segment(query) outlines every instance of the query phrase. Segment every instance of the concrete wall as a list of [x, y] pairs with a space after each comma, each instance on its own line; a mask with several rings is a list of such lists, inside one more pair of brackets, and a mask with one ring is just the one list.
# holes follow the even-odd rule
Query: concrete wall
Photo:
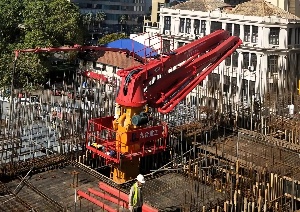
[[161, 47], [161, 37], [156, 35], [152, 32], [153, 33], [149, 32], [151, 33], [136, 34], [132, 34], [130, 35], [130, 39], [131, 39], [147, 46], [153, 48], [151, 49], [159, 50]]

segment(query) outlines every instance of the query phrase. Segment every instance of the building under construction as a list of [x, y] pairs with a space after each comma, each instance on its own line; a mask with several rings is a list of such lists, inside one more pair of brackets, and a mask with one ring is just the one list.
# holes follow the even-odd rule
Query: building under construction
[[[225, 87], [222, 77], [208, 76], [208, 86], [199, 85], [169, 113], [163, 115], [156, 110], [151, 111], [153, 120], [160, 120], [168, 124], [168, 135], [154, 149], [155, 153], [140, 152], [138, 172], [144, 174], [146, 181], [143, 189], [145, 201], [144, 211], [211, 211], [220, 212], [234, 211], [238, 212], [267, 211], [296, 211], [300, 209], [300, 162], [299, 127], [300, 97], [296, 87], [284, 88], [280, 86], [276, 87], [276, 78], [268, 79], [267, 90], [246, 101], [242, 98], [238, 101], [224, 101], [214, 95]], [[97, 146], [99, 133], [92, 134], [98, 119], [113, 116], [115, 112], [116, 89], [119, 84], [117, 78], [111, 81], [94, 79], [89, 75], [84, 76], [79, 72], [74, 74], [72, 83], [52, 86], [52, 90], [36, 90], [37, 102], [30, 97], [34, 96], [16, 90], [16, 94], [19, 98], [9, 102], [2, 101], [1, 110], [2, 114], [1, 129], [1, 163], [0, 167], [1, 182], [0, 211], [127, 211], [129, 190], [135, 180], [133, 176], [125, 182], [116, 182], [114, 174], [120, 170], [112, 171], [112, 167], [128, 155], [112, 157], [113, 152], [104, 151]], [[140, 58], [117, 51], [127, 59], [136, 61]], [[296, 81], [287, 75], [285, 81]], [[139, 62], [146, 65], [149, 61], [144, 60]], [[252, 89], [244, 85], [243, 89]], [[103, 156], [108, 152], [110, 157]]]

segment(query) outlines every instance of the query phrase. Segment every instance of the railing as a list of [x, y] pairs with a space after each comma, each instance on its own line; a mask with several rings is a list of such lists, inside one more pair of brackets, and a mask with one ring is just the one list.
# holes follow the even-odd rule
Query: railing
[[167, 126], [163, 124], [159, 126], [152, 126], [143, 128], [139, 128], [128, 132], [120, 133], [114, 130], [112, 123], [114, 119], [113, 117], [104, 117], [90, 120], [88, 125], [88, 129], [86, 139], [86, 148], [96, 154], [106, 159], [106, 163], [114, 163], [119, 164], [123, 160], [130, 160], [134, 157], [143, 157], [151, 154], [155, 154], [166, 149], [167, 145], [166, 141], [167, 133]]

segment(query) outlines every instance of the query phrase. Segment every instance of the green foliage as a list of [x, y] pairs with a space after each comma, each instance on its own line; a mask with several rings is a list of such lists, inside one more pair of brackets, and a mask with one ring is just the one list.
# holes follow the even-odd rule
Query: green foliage
[[[14, 58], [13, 52], [17, 49], [58, 46], [79, 44], [83, 44], [83, 33], [84, 35], [82, 20], [79, 10], [75, 5], [65, 0], [0, 0], [0, 16], [1, 20], [0, 25], [0, 72], [1, 76], [0, 81], [0, 88], [10, 84], [11, 80], [12, 67]], [[16, 86], [25, 87], [28, 83], [41, 83], [45, 81], [45, 76], [51, 69], [48, 58], [53, 57], [51, 53], [46, 54], [20, 53], [17, 64], [14, 83]]]
[[86, 13], [88, 14], [84, 14], [83, 17], [83, 24], [88, 26], [88, 30], [90, 26], [91, 25], [94, 18], [93, 14], [91, 13]]
[[127, 22], [129, 17], [127, 17], [129, 16], [124, 14], [120, 16], [119, 19], [119, 23], [122, 24], [126, 24], [126, 22]]
[[24, 0], [25, 8], [24, 19], [25, 31], [28, 32], [37, 30], [38, 31], [42, 31], [45, 38], [50, 40], [52, 45], [59, 45], [81, 43], [83, 42], [81, 26], [82, 26], [81, 20], [81, 16], [78, 8], [74, 5], [65, 0], [53, 0], [49, 1], [45, 0]]
[[125, 34], [121, 33], [111, 33], [113, 34], [109, 34], [104, 36], [98, 40], [99, 45], [103, 45], [111, 42], [116, 40], [128, 38]]
[[98, 23], [99, 27], [99, 29], [102, 23], [103, 22], [104, 22], [106, 18], [106, 14], [103, 12], [98, 12], [95, 16], [95, 21]]
[[21, 22], [22, 18], [22, 11], [23, 7], [22, 0], [0, 0], [0, 34], [0, 52], [7, 50], [7, 43], [11, 43], [16, 42], [19, 36], [20, 32], [20, 28], [18, 27]]

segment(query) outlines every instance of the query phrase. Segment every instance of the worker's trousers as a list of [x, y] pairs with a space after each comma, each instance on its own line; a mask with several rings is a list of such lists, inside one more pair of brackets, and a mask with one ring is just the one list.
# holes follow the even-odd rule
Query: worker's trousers
[[142, 207], [136, 207], [134, 208], [129, 212], [142, 212]]

